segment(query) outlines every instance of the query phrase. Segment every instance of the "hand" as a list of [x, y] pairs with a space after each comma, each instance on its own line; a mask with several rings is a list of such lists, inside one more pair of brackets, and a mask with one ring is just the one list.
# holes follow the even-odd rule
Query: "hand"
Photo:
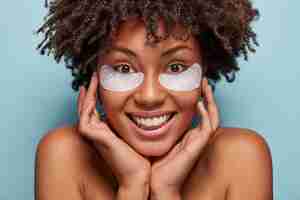
[[87, 93], [83, 86], [80, 87], [80, 93], [78, 99], [78, 109], [79, 121], [78, 130], [81, 135], [91, 140], [97, 150], [107, 162], [111, 168], [118, 181], [119, 185], [126, 188], [132, 186], [132, 183], [137, 184], [141, 183], [142, 184], [146, 183], [150, 180], [151, 166], [149, 161], [142, 156], [136, 152], [126, 143], [122, 139], [118, 138], [110, 128], [106, 122], [100, 120], [96, 110], [96, 94], [98, 83], [97, 77], [95, 72], [91, 79], [91, 83], [90, 84]]
[[178, 194], [185, 179], [194, 165], [202, 151], [214, 134], [219, 125], [219, 119], [218, 110], [213, 97], [212, 89], [208, 84], [207, 79], [204, 79], [203, 89], [206, 102], [207, 102], [208, 112], [206, 110], [203, 102], [199, 102], [197, 105], [197, 112], [202, 118], [201, 123], [195, 128], [190, 130], [186, 133], [181, 141], [175, 145], [171, 151], [166, 155], [157, 161], [152, 164], [151, 181], [151, 186], [150, 184], [151, 192], [155, 195], [165, 193], [174, 194]]

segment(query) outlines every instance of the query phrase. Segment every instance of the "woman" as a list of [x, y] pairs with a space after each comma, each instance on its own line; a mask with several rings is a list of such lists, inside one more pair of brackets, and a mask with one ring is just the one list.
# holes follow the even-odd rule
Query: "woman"
[[[241, 199], [269, 200], [273, 199], [272, 188], [272, 165], [271, 154], [264, 138], [253, 130], [238, 128], [220, 127], [218, 110], [208, 78], [216, 83], [220, 78], [219, 73], [223, 74], [227, 81], [234, 81], [229, 76], [239, 69], [235, 59], [242, 54], [247, 58], [248, 50], [253, 51], [251, 43], [256, 37], [250, 26], [250, 22], [259, 14], [247, 0], [199, 1], [128, 1], [124, 0], [118, 1], [91, 0], [79, 1], [62, 0], [51, 2], [48, 19], [38, 32], [45, 32], [45, 39], [39, 46], [41, 53], [53, 53], [58, 63], [63, 55], [68, 68], [72, 69], [73, 80], [73, 89], [80, 90], [78, 98], [78, 123], [49, 131], [39, 143], [36, 158], [36, 182], [35, 191], [36, 199], [42, 200], [51, 199], [122, 199], [187, 199], [234, 200]], [[99, 116], [96, 109], [97, 100], [106, 116]], [[196, 114], [202, 120], [194, 127], [190, 126]]]

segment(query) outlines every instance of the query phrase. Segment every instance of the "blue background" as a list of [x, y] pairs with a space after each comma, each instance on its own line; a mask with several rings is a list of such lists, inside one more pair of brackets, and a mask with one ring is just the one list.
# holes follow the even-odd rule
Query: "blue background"
[[[0, 129], [1, 133], [0, 148], [0, 200], [34, 199], [34, 163], [36, 147], [41, 137], [49, 130], [76, 121], [76, 103], [77, 93], [73, 92], [70, 86], [72, 78], [69, 70], [64, 67], [63, 63], [57, 65], [51, 57], [40, 56], [35, 48], [40, 38], [32, 34], [41, 23], [46, 11], [43, 7], [43, 1], [2, 1], [0, 8], [0, 56], [1, 60], [0, 87], [1, 94], [0, 103], [1, 116]], [[299, 37], [300, 33], [299, 22], [300, 16], [299, 12], [300, 2], [295, 0], [278, 1], [256, 0], [254, 5], [261, 11], [261, 19], [254, 24], [260, 44], [257, 54], [250, 56], [250, 62], [240, 60], [241, 68], [234, 83], [226, 83], [224, 79], [217, 86], [215, 95], [220, 111], [223, 126], [243, 127], [253, 129], [265, 137], [271, 149], [273, 160], [274, 188], [274, 199], [287, 200], [295, 200], [300, 199], [299, 181], [300, 177], [300, 150], [299, 146], [300, 134], [299, 130], [300, 118], [300, 94], [298, 89], [299, 85], [300, 67], [298, 63], [299, 53]]]

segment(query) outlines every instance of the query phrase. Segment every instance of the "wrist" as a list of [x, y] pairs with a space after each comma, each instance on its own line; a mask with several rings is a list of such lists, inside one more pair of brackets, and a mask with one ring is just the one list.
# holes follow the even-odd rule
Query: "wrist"
[[151, 189], [150, 192], [150, 198], [151, 196], [150, 200], [164, 200], [169, 199], [176, 200], [180, 200], [182, 199], [179, 191], [164, 189], [166, 190], [155, 190]]
[[125, 188], [123, 189], [141, 188], [141, 189], [146, 188], [150, 189], [150, 177], [149, 173], [143, 172], [137, 173], [129, 177], [120, 177], [120, 180], [118, 180], [120, 187]]
[[117, 200], [147, 200], [150, 192], [149, 185], [147, 182], [141, 183], [136, 183], [135, 181], [135, 183], [124, 185], [120, 185], [118, 191], [117, 196]]
[[173, 194], [177, 194], [181, 193], [179, 192], [181, 188], [176, 185], [160, 184], [154, 184], [152, 181], [150, 187], [150, 192], [154, 194], [164, 193]]

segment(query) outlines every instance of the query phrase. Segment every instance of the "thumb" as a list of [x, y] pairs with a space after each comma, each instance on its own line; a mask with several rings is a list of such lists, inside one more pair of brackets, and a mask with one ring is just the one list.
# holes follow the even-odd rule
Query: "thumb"
[[210, 132], [211, 126], [211, 125], [208, 113], [205, 107], [204, 102], [202, 97], [200, 97], [200, 99], [197, 104], [197, 109], [196, 109], [198, 114], [201, 119], [201, 124], [200, 122], [196, 128], [197, 129], [201, 131], [205, 131], [206, 133], [206, 131]]

